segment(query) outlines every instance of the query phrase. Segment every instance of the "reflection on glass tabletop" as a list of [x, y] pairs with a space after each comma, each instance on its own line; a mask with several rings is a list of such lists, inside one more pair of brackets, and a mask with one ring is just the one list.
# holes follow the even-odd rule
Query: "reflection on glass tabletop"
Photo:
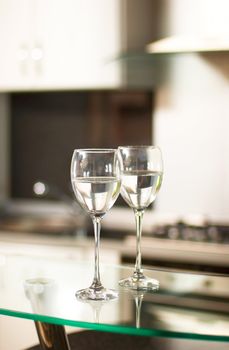
[[160, 288], [153, 292], [138, 292], [124, 289], [118, 286], [118, 281], [132, 273], [133, 267], [126, 267], [101, 264], [101, 279], [106, 286], [118, 290], [120, 298], [110, 301], [97, 301], [83, 302], [76, 299], [75, 295], [76, 291], [89, 285], [93, 274], [93, 262], [82, 262], [75, 259], [38, 258], [19, 255], [0, 255], [0, 314], [62, 325], [66, 325], [97, 330], [140, 335], [212, 340], [223, 341], [229, 341], [229, 277], [183, 273], [150, 269], [146, 270], [148, 275], [159, 280]]

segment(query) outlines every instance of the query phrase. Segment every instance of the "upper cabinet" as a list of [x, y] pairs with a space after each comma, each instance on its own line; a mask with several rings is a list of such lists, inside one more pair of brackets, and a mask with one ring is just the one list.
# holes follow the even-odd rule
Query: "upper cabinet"
[[27, 89], [57, 89], [70, 88], [113, 87], [120, 85], [120, 66], [111, 59], [120, 51], [120, 0], [115, 0], [0, 0], [0, 91], [9, 91]]
[[154, 25], [153, 16], [154, 6], [152, 0], [91, 0], [0, 0], [0, 91], [42, 90], [65, 89], [110, 88], [129, 86], [151, 85], [152, 81], [150, 76], [137, 71], [130, 61], [117, 60], [118, 53], [132, 49], [138, 49], [142, 50], [153, 37]]
[[140, 0], [0, 0], [0, 91], [70, 89], [140, 87], [152, 87], [155, 82], [159, 82], [165, 71], [165, 61], [170, 53], [226, 51], [229, 49], [228, 0]]

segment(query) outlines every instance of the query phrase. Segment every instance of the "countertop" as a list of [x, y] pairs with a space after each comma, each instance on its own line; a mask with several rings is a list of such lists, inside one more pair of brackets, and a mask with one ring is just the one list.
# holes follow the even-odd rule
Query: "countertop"
[[[152, 258], [166, 261], [189, 262], [212, 264], [218, 266], [229, 266], [229, 244], [222, 244], [203, 242], [198, 242], [162, 239], [151, 237], [144, 237], [143, 233], [142, 242], [142, 257], [148, 259]], [[0, 251], [9, 252], [13, 253], [27, 250], [29, 254], [38, 254], [42, 253], [62, 255], [66, 254], [69, 256], [74, 255], [80, 249], [94, 251], [94, 241], [93, 237], [78, 237], [59, 235], [47, 235], [36, 233], [26, 233], [8, 232], [0, 231]], [[101, 252], [112, 252], [119, 257], [124, 256], [135, 256], [135, 235], [125, 236], [123, 240], [115, 239], [108, 239], [103, 237], [101, 232]], [[121, 235], [120, 231], [118, 234]]]

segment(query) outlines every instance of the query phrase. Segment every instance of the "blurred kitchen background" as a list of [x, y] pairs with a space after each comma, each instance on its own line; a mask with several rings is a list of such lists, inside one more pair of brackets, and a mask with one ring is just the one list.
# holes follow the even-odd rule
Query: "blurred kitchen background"
[[[93, 236], [91, 223], [74, 201], [71, 189], [69, 170], [73, 148], [94, 147], [113, 147], [130, 144], [154, 144], [161, 147], [164, 159], [164, 177], [162, 187], [154, 204], [146, 211], [143, 224], [142, 254], [145, 265], [225, 274], [229, 272], [229, 62], [229, 0], [0, 0], [0, 252], [38, 255], [76, 257], [93, 260]], [[135, 232], [134, 215], [120, 198], [103, 220], [101, 238], [101, 260], [116, 263], [133, 263], [135, 256]], [[10, 338], [11, 326], [7, 328], [7, 322], [18, 322], [11, 319], [1, 323], [1, 341], [5, 350], [10, 349]], [[8, 334], [8, 347], [3, 343]], [[29, 324], [28, 338], [32, 331]]]
[[[18, 243], [23, 250], [26, 244], [47, 244], [49, 254], [55, 245], [69, 246], [92, 245], [92, 225], [74, 201], [71, 190], [69, 170], [73, 148], [94, 147], [115, 147], [128, 144], [155, 144], [161, 147], [164, 159], [164, 178], [162, 188], [153, 206], [145, 213], [142, 245], [144, 261], [148, 265], [174, 267], [184, 269], [200, 269], [204, 271], [228, 272], [229, 262], [229, 140], [228, 136], [229, 124], [229, 64], [228, 57], [229, 41], [228, 0], [90, 0], [83, 1], [1, 0], [0, 5], [0, 183], [0, 224], [1, 240], [6, 244]], [[135, 254], [135, 229], [133, 213], [120, 198], [104, 219], [102, 237], [106, 246], [116, 251], [115, 261], [133, 262]]]

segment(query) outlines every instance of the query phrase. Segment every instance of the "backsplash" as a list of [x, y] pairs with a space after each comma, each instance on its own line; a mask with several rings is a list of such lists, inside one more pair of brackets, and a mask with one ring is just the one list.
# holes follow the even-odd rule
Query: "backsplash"
[[10, 185], [12, 198], [34, 198], [33, 185], [36, 181], [41, 180], [58, 187], [62, 191], [68, 194], [71, 190], [69, 172], [72, 153], [74, 148], [103, 147], [116, 147], [122, 144], [152, 144], [152, 122], [153, 96], [152, 92], [146, 91], [82, 91], [80, 92], [58, 92], [24, 93], [12, 94], [10, 98], [11, 120], [11, 153], [10, 160], [11, 178]]

